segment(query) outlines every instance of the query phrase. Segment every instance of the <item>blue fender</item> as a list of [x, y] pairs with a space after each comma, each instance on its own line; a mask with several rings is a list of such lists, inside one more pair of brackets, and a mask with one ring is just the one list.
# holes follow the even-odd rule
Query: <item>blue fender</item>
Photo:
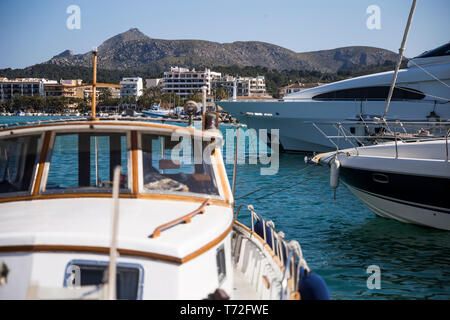
[[[260, 237], [264, 239], [263, 223], [263, 219], [259, 219], [254, 225], [254, 230]], [[266, 241], [269, 246], [272, 247], [272, 229], [268, 226], [266, 224]]]
[[329, 292], [325, 282], [318, 274], [312, 272], [308, 272], [302, 267], [300, 267], [300, 271], [299, 290], [301, 296], [301, 300], [330, 300]]

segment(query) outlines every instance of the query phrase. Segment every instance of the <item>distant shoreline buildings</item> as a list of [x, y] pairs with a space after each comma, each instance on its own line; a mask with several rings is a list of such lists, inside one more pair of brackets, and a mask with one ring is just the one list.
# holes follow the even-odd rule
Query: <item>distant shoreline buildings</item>
[[245, 77], [225, 75], [223, 77], [221, 73], [212, 71], [206, 67], [204, 70], [199, 70], [177, 67], [171, 67], [169, 71], [164, 72], [163, 78], [146, 79], [146, 88], [160, 87], [164, 93], [176, 94], [184, 98], [191, 96], [202, 91], [202, 87], [206, 87], [206, 91], [207, 95], [214, 95], [214, 89], [223, 88], [230, 99], [233, 95], [234, 86], [236, 85], [236, 93], [238, 97], [267, 97], [265, 78], [264, 76], [250, 77]]
[[[216, 95], [221, 89], [220, 98], [231, 99], [235, 94], [237, 99], [272, 98], [267, 93], [265, 76], [248, 77], [227, 75], [223, 75], [219, 72], [214, 72], [207, 68], [200, 70], [186, 68], [175, 66], [164, 72], [162, 78], [145, 79], [145, 89], [160, 88], [163, 93], [175, 94], [185, 99], [202, 92], [202, 88], [206, 88], [207, 99], [211, 104], [217, 99]], [[47, 97], [63, 97], [90, 100], [92, 95], [92, 89], [87, 83], [84, 87], [81, 79], [56, 81], [43, 78], [24, 78], [10, 79], [0, 77], [0, 101], [2, 102], [17, 95], [23, 95]], [[98, 98], [104, 90], [108, 90], [110, 99], [125, 99], [128, 104], [134, 104], [128, 99], [134, 97], [136, 102], [145, 92], [143, 79], [139, 77], [123, 77], [118, 86], [103, 89], [99, 88], [96, 92]], [[293, 83], [278, 89], [278, 96], [281, 98], [291, 93], [296, 92], [320, 85], [322, 83]]]
[[[59, 82], [55, 80], [50, 80], [43, 78], [22, 78], [10, 79], [0, 77], [0, 101], [4, 101], [10, 99], [16, 95], [22, 96], [26, 95], [30, 96], [53, 97], [60, 97], [84, 99], [90, 99], [92, 95], [92, 88], [88, 86], [83, 87], [82, 79], [68, 80], [60, 80]], [[112, 98], [119, 98], [119, 88], [107, 88], [109, 91]], [[96, 93], [97, 98], [101, 93], [101, 89], [97, 89]]]

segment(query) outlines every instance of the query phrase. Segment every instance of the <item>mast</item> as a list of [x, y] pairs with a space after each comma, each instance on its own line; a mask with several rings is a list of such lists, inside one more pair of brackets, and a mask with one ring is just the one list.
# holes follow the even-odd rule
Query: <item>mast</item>
[[383, 116], [383, 120], [386, 121], [385, 117], [390, 105], [391, 100], [395, 86], [396, 81], [398, 74], [399, 69], [401, 64], [404, 51], [406, 42], [414, 13], [417, 1], [418, 0], [413, 0], [410, 11], [408, 19], [403, 38], [400, 49], [399, 50], [399, 55], [392, 82], [388, 96], [385, 110]]
[[93, 120], [97, 120], [96, 115], [96, 90], [97, 80], [96, 82], [97, 76], [97, 58], [98, 52], [96, 47], [94, 47], [92, 53], [93, 51], [93, 58], [94, 56], [93, 65], [93, 81], [92, 85], [91, 112], [91, 119]]

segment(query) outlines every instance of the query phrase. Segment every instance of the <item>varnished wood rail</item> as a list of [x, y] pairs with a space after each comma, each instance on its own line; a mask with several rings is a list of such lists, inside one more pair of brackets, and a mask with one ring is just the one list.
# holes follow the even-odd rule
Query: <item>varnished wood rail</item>
[[205, 208], [210, 204], [210, 200], [206, 199], [197, 209], [183, 216], [165, 224], [159, 226], [154, 230], [153, 234], [148, 237], [151, 238], [156, 238], [160, 236], [161, 232], [178, 224], [183, 223], [190, 223], [192, 218], [196, 215], [200, 213], [201, 214], [205, 213]]

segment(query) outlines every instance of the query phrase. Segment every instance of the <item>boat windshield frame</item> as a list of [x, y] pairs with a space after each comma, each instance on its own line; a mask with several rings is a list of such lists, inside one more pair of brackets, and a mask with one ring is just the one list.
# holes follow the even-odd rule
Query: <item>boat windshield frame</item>
[[25, 192], [0, 193], [0, 202], [20, 200], [26, 200], [52, 198], [95, 197], [110, 197], [112, 193], [112, 188], [86, 190], [85, 188], [79, 187], [62, 191], [45, 189], [49, 173], [55, 140], [57, 134], [76, 134], [88, 132], [95, 136], [95, 133], [103, 134], [110, 133], [125, 134], [126, 140], [127, 178], [127, 188], [120, 188], [120, 197], [131, 198], [158, 198], [162, 200], [161, 196], [174, 196], [181, 199], [211, 199], [230, 204], [231, 198], [229, 186], [226, 180], [226, 173], [220, 149], [221, 144], [216, 142], [210, 156], [211, 164], [211, 177], [215, 182], [217, 189], [217, 194], [212, 194], [192, 192], [177, 192], [161, 190], [154, 192], [144, 192], [143, 183], [142, 135], [149, 134], [159, 136], [170, 136], [173, 132], [178, 131], [211, 139], [222, 142], [222, 137], [220, 133], [203, 131], [192, 128], [173, 125], [154, 123], [143, 123], [116, 121], [91, 121], [81, 120], [77, 122], [70, 122], [66, 123], [29, 125], [20, 127], [0, 129], [0, 139], [30, 135], [40, 135], [38, 150], [33, 170], [33, 177], [29, 190]]

